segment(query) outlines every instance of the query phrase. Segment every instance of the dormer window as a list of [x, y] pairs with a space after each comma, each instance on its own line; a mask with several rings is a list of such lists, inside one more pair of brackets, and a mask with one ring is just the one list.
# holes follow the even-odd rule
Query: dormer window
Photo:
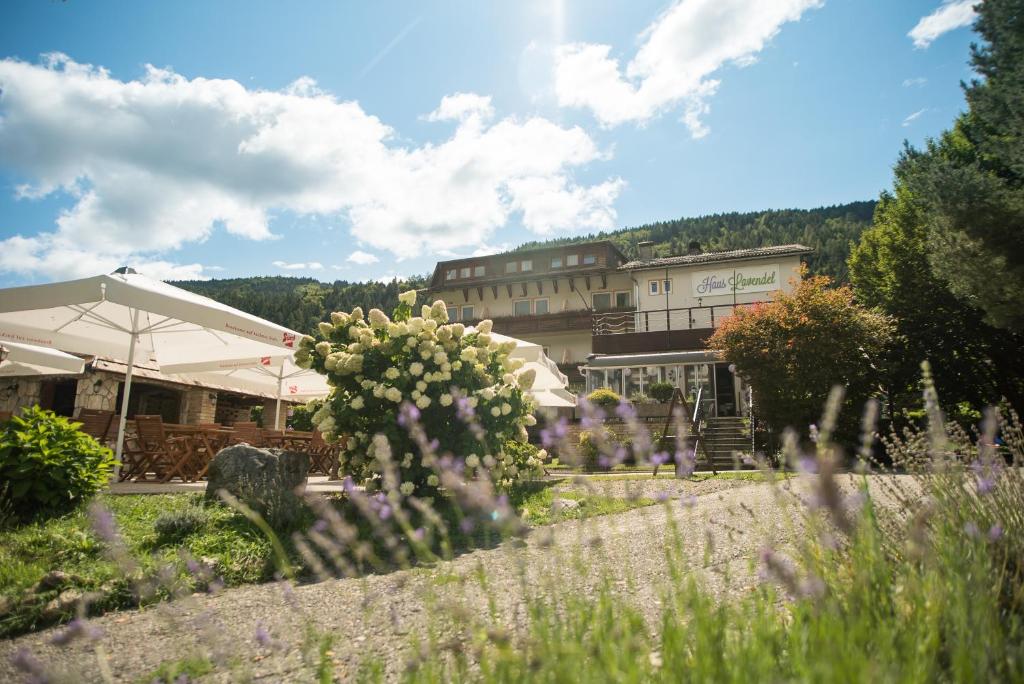
[[565, 263], [567, 267], [573, 267], [579, 265], [579, 255], [576, 254], [566, 255]]
[[563, 266], [563, 261], [561, 257], [553, 257], [551, 260], [551, 269], [561, 269]]
[[592, 265], [596, 264], [597, 259], [596, 255], [584, 255], [583, 260], [584, 265]]
[[517, 273], [517, 262], [507, 262], [505, 266], [505, 273]]
[[485, 266], [475, 266], [473, 273], [474, 277], [483, 277], [485, 274]]
[[457, 277], [457, 269], [449, 269], [446, 273], [446, 280], [455, 280]]
[[466, 278], [470, 277], [471, 269], [468, 267], [463, 267], [460, 271], [460, 277], [462, 278]]
[[522, 260], [520, 263], [520, 271], [525, 272], [532, 271], [533, 266], [532, 265], [532, 260]]

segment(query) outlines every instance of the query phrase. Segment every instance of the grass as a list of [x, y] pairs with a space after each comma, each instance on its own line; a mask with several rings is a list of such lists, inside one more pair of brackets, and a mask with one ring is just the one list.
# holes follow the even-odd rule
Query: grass
[[[84, 508], [63, 516], [0, 531], [0, 604], [0, 639], [35, 630], [73, 617], [73, 608], [55, 610], [52, 604], [64, 590], [97, 595], [90, 607], [91, 615], [139, 605], [139, 599], [121, 569], [104, 555], [103, 546], [93, 534], [90, 517]], [[181, 551], [209, 565], [227, 588], [272, 580], [277, 569], [273, 545], [259, 528], [231, 509], [221, 505], [205, 505], [199, 492], [159, 495], [99, 495], [96, 502], [112, 512], [129, 553], [138, 561], [143, 574], [151, 574], [164, 565], [174, 566], [176, 584], [190, 591], [204, 588], [203, 582], [187, 572]], [[545, 525], [571, 519], [622, 512], [655, 503], [651, 498], [625, 499], [574, 492], [557, 492], [558, 479], [521, 485], [509, 492], [509, 503], [529, 525]], [[52, 570], [61, 570], [71, 578], [66, 586], [35, 593], [30, 590]], [[500, 541], [454, 530], [452, 536], [455, 551]], [[301, 567], [301, 560], [286, 533], [278, 534], [290, 562]], [[555, 498], [579, 501], [578, 507], [551, 511]], [[169, 592], [163, 590], [148, 600], [166, 600]], [[345, 510], [344, 500], [334, 499], [337, 509]], [[311, 512], [306, 527], [314, 520]]]
[[[94, 535], [87, 510], [81, 509], [62, 517], [46, 519], [0, 532], [0, 596], [14, 605], [0, 617], [0, 638], [32, 630], [70, 615], [67, 611], [58, 616], [48, 613], [45, 606], [67, 588], [81, 592], [97, 592], [99, 597], [92, 607], [94, 613], [136, 605], [137, 601], [129, 581], [118, 566], [104, 555], [103, 546]], [[161, 565], [170, 564], [178, 568], [177, 579], [182, 582], [196, 583], [186, 570], [180, 555], [181, 548], [196, 559], [205, 559], [228, 586], [264, 581], [273, 575], [274, 568], [270, 543], [258, 529], [232, 510], [220, 505], [206, 506], [201, 524], [190, 533], [168, 537], [157, 532], [154, 525], [161, 516], [202, 508], [202, 494], [100, 496], [96, 499], [113, 513], [129, 551], [145, 572], [151, 572]], [[70, 576], [69, 586], [29, 595], [30, 589], [51, 570], [60, 570]]]

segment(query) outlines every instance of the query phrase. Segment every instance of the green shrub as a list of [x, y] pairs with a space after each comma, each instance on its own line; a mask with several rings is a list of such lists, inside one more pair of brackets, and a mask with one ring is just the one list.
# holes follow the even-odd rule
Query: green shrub
[[580, 466], [586, 471], [607, 470], [607, 466], [601, 464], [601, 444], [612, 444], [617, 440], [615, 432], [604, 426], [581, 432], [579, 436], [579, 444]]
[[292, 413], [287, 422], [288, 427], [294, 430], [305, 432], [312, 432], [315, 428], [311, 417], [321, 408], [324, 403], [322, 399], [313, 399], [306, 404], [297, 406], [293, 408]]
[[664, 382], [652, 383], [648, 388], [648, 394], [659, 403], [666, 403], [671, 401], [675, 387], [670, 383]]
[[605, 409], [614, 409], [621, 401], [621, 397], [617, 393], [610, 389], [606, 388], [600, 388], [593, 391], [587, 396], [587, 400], [591, 403]]
[[0, 428], [0, 481], [9, 483], [7, 495], [11, 509], [23, 520], [37, 514], [58, 514], [68, 511], [90, 498], [108, 483], [115, 463], [112, 452], [88, 435], [78, 430], [79, 424], [36, 407], [24, 409], [21, 416], [15, 416]]
[[207, 523], [209, 516], [206, 510], [198, 506], [192, 506], [187, 508], [161, 513], [154, 522], [154, 529], [163, 541], [178, 540], [202, 529]]

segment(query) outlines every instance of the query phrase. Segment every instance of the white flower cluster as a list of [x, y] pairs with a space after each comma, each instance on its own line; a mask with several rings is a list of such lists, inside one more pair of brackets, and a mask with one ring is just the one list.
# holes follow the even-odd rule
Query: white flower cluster
[[[371, 309], [366, 317], [358, 306], [351, 314], [335, 313], [318, 327], [321, 339], [304, 337], [295, 356], [297, 364], [324, 372], [334, 389], [331, 396], [311, 419], [328, 441], [339, 441], [344, 453], [344, 470], [358, 479], [378, 478], [381, 466], [372, 455], [371, 441], [374, 434], [393, 433], [404, 403], [415, 405], [426, 434], [440, 441], [439, 451], [465, 457], [466, 475], [473, 476], [483, 468], [498, 481], [511, 481], [539, 469], [543, 458], [505, 455], [505, 444], [511, 440], [526, 442], [526, 427], [536, 424], [526, 392], [532, 387], [536, 375], [532, 370], [522, 371], [523, 360], [509, 357], [516, 345], [514, 341], [499, 342], [492, 337], [492, 322], [482, 321], [471, 336], [461, 323], [449, 323], [446, 304], [441, 300], [421, 307], [419, 316], [413, 316], [417, 293], [411, 291], [400, 294], [394, 321], [378, 309]], [[434, 464], [412, 456], [417, 447], [410, 443], [392, 446], [405, 455], [400, 461], [404, 485], [438, 487]], [[457, 453], [466, 442], [476, 444], [478, 453]], [[471, 413], [474, 431], [465, 417]]]

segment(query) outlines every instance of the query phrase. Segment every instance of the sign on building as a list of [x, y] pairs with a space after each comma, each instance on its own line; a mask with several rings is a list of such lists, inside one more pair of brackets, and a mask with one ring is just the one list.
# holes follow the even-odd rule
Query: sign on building
[[692, 297], [705, 297], [717, 295], [728, 295], [755, 292], [775, 291], [781, 288], [778, 264], [751, 266], [696, 272], [691, 275]]

